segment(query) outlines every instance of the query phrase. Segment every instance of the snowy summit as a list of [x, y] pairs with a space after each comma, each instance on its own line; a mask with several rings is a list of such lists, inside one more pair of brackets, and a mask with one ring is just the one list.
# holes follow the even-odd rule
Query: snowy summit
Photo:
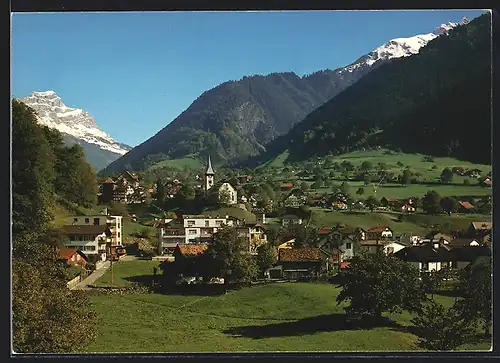
[[94, 144], [101, 149], [117, 154], [122, 155], [131, 150], [127, 146], [120, 143], [113, 139], [110, 135], [99, 129], [95, 119], [84, 110], [77, 108], [72, 108], [65, 105], [60, 97], [52, 90], [41, 92], [34, 92], [20, 100], [37, 112], [39, 123], [50, 128], [56, 129], [62, 133], [73, 136], [90, 144]]

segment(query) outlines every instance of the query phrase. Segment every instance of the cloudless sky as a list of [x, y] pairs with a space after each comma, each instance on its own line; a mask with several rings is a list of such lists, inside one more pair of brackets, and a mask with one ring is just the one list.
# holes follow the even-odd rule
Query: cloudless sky
[[110, 133], [115, 139], [131, 146], [136, 146], [155, 134], [173, 120], [205, 91], [229, 80], [237, 80], [247, 75], [292, 71], [300, 76], [324, 69], [333, 69], [345, 66], [391, 39], [432, 32], [439, 25], [450, 21], [457, 22], [465, 15], [470, 21], [485, 11], [478, 10], [429, 10], [425, 11], [307, 11], [241, 12], [58, 13], [12, 14], [12, 97], [22, 98], [34, 91], [54, 90], [67, 106], [81, 108], [90, 113], [103, 131]]

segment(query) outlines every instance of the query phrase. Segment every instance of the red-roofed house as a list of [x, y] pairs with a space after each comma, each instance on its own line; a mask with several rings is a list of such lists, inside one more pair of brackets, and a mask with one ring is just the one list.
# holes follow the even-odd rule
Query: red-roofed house
[[470, 202], [466, 201], [460, 201], [458, 202], [459, 206], [459, 212], [462, 213], [471, 213], [474, 211], [474, 207]]
[[373, 228], [366, 231], [366, 239], [369, 240], [375, 240], [383, 238], [392, 238], [393, 236], [393, 232], [389, 227], [385, 226], [379, 226]]
[[283, 183], [280, 185], [280, 189], [283, 190], [289, 190], [293, 188], [293, 184], [291, 183]]
[[80, 251], [75, 248], [61, 248], [59, 251], [58, 261], [64, 261], [68, 264], [73, 265], [79, 264], [83, 266], [85, 266], [87, 262], [87, 257], [84, 253]]

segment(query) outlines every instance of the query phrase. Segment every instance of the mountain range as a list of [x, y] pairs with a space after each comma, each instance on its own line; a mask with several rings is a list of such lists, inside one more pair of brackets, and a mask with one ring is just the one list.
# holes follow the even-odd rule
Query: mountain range
[[101, 170], [110, 163], [128, 152], [132, 147], [118, 142], [108, 134], [100, 129], [95, 120], [90, 114], [79, 108], [73, 108], [66, 106], [60, 97], [53, 90], [41, 92], [33, 92], [29, 95], [21, 99], [21, 101], [35, 110], [37, 114], [39, 123], [62, 132], [64, 141], [68, 145], [79, 144], [84, 149], [87, 160], [96, 170]]
[[[119, 172], [125, 169], [143, 170], [160, 161], [167, 159], [177, 159], [193, 155], [205, 159], [209, 152], [215, 163], [228, 162], [233, 164], [266, 152], [270, 142], [285, 134], [296, 124], [304, 119], [309, 114], [354, 84], [369, 73], [394, 59], [408, 57], [418, 53], [427, 43], [445, 34], [459, 24], [450, 22], [442, 25], [429, 34], [422, 34], [407, 38], [394, 38], [347, 66], [333, 70], [323, 70], [301, 77], [292, 72], [274, 73], [264, 76], [260, 75], [246, 76], [237, 81], [228, 81], [202, 94], [181, 114], [155, 135], [110, 164], [103, 172], [108, 173]], [[467, 19], [462, 19], [461, 24], [468, 23]]]
[[482, 164], [491, 164], [491, 15], [485, 14], [468, 23], [453, 28], [447, 37], [440, 37], [431, 41], [419, 53], [405, 59], [399, 58], [376, 69], [340, 94], [311, 113], [287, 133], [269, 143], [265, 152], [246, 161], [245, 166], [255, 166], [284, 153], [288, 153], [287, 161], [300, 161], [315, 157], [331, 154], [335, 155], [379, 146], [437, 156], [447, 156]]

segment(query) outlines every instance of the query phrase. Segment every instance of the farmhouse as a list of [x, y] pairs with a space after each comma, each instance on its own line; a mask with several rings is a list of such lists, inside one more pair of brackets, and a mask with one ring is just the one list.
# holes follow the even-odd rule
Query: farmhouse
[[462, 213], [471, 213], [474, 211], [474, 207], [470, 202], [466, 201], [460, 201], [458, 202], [459, 206], [459, 212]]
[[415, 212], [415, 208], [412, 204], [406, 203], [401, 208], [401, 210], [402, 212], [411, 213]]
[[87, 262], [87, 256], [82, 252], [75, 248], [61, 248], [59, 249], [58, 260], [62, 261], [69, 265], [80, 265], [85, 266]]
[[300, 277], [319, 273], [321, 268], [322, 262], [321, 253], [318, 248], [307, 247], [309, 248], [291, 248], [279, 249], [278, 258], [278, 265], [272, 270], [281, 269], [281, 277], [292, 279], [296, 279]]
[[264, 229], [262, 225], [258, 223], [252, 223], [247, 223], [243, 226], [237, 226], [238, 234], [243, 237], [248, 241], [249, 247], [249, 252], [256, 255], [258, 247], [262, 245], [267, 243], [267, 237]]
[[204, 254], [208, 247], [208, 244], [180, 244], [175, 247], [173, 255], [174, 255], [174, 262], [177, 267], [187, 276], [196, 276], [199, 270], [197, 267], [197, 263], [200, 257]]
[[426, 272], [433, 271], [438, 271], [443, 268], [449, 267], [462, 269], [470, 263], [473, 263], [478, 257], [487, 257], [491, 256], [491, 250], [487, 247], [457, 247], [451, 248], [438, 242], [424, 244], [419, 246], [413, 246], [404, 248], [393, 255], [411, 263], [421, 271]]
[[385, 226], [379, 226], [370, 229], [366, 231], [366, 239], [369, 240], [375, 240], [387, 238], [393, 238], [393, 232], [389, 227]]
[[288, 225], [291, 224], [301, 224], [303, 223], [303, 219], [297, 216], [293, 215], [286, 215], [281, 218], [281, 223], [283, 227]]

